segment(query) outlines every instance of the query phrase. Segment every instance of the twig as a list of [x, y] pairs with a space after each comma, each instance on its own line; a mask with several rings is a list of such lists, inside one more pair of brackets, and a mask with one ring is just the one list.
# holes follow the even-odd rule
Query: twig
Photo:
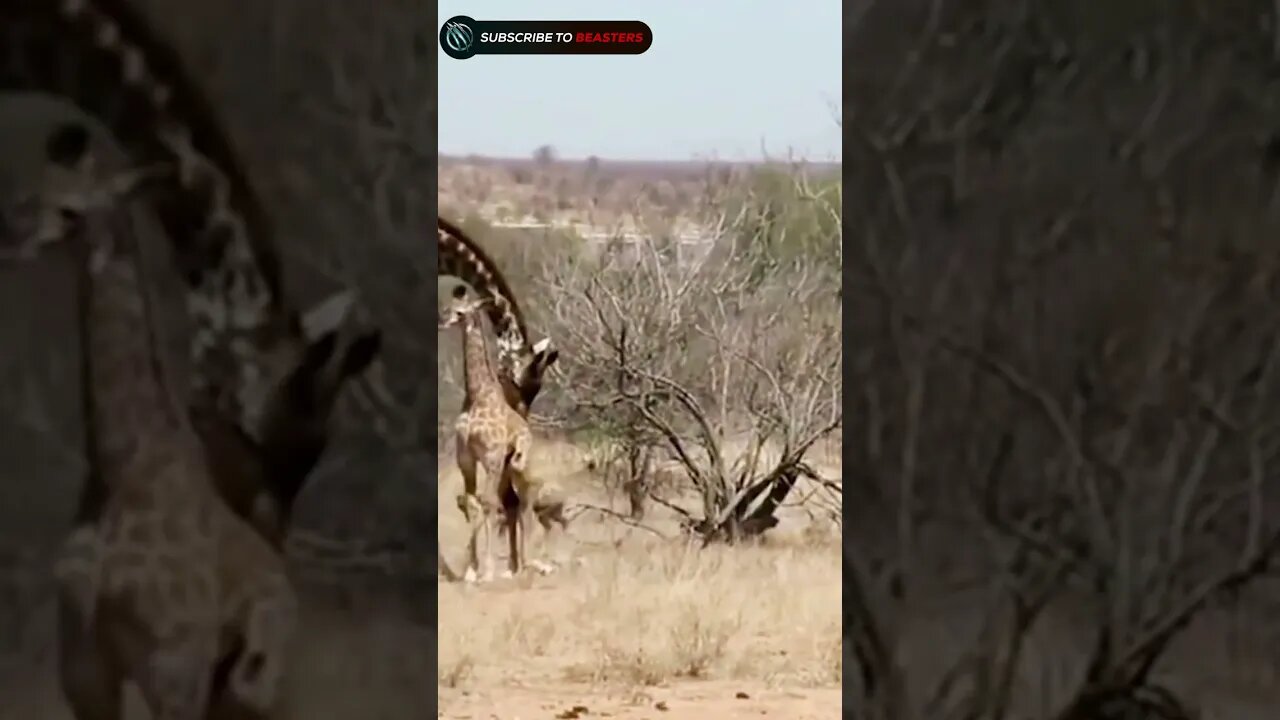
[[648, 525], [639, 522], [623, 514], [611, 509], [592, 504], [580, 504], [582, 503], [571, 506], [578, 511], [572, 516], [575, 517], [583, 512], [592, 511], [612, 517], [627, 525], [647, 531], [665, 540], [672, 539], [670, 536]]

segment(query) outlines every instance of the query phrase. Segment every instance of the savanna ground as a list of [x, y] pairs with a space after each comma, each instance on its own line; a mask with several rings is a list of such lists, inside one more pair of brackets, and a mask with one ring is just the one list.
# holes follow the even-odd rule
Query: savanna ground
[[[573, 519], [568, 532], [552, 539], [551, 553], [563, 564], [559, 573], [472, 587], [457, 583], [440, 583], [439, 692], [442, 718], [614, 717], [619, 718], [833, 718], [839, 713], [841, 680], [839, 534], [796, 511], [788, 512], [772, 540], [743, 547], [701, 548], [682, 539], [673, 518], [654, 511], [644, 525], [665, 534], [665, 538], [587, 509]], [[582, 452], [566, 443], [545, 443], [535, 457], [535, 468], [565, 477], [579, 503], [625, 509], [620, 497], [611, 502], [583, 466]], [[459, 567], [467, 534], [460, 513], [441, 510], [440, 537], [450, 563]], [[440, 469], [441, 508], [449, 507], [461, 484], [456, 468], [446, 461]]]
[[[829, 718], [839, 715], [842, 671], [839, 549], [840, 439], [839, 179], [836, 167], [777, 163], [758, 166], [558, 160], [547, 146], [528, 159], [441, 158], [441, 213], [459, 219], [507, 267], [537, 334], [549, 334], [566, 352], [534, 412], [539, 437], [531, 467], [569, 499], [572, 524], [550, 541], [559, 572], [480, 587], [440, 583], [439, 690], [444, 717], [738, 717]], [[440, 334], [440, 431], [439, 536], [450, 565], [461, 568], [466, 540], [464, 521], [454, 504], [461, 480], [451, 456], [451, 427], [461, 401], [457, 332]]]

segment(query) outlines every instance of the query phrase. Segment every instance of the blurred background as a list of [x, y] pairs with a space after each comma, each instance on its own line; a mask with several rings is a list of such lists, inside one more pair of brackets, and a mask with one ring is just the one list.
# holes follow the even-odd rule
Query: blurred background
[[[343, 287], [356, 287], [362, 314], [384, 328], [383, 371], [342, 400], [333, 444], [298, 503], [297, 531], [288, 549], [295, 576], [306, 590], [308, 619], [299, 685], [323, 691], [298, 694], [294, 717], [408, 718], [433, 695], [435, 640], [427, 597], [435, 582], [429, 558], [435, 535], [434, 469], [430, 463], [432, 343], [428, 334], [435, 321], [424, 230], [433, 210], [435, 86], [430, 56], [437, 48], [435, 19], [416, 2], [380, 2], [375, 12], [343, 2], [144, 2], [139, 4], [161, 37], [173, 43], [195, 80], [208, 92], [279, 232], [287, 284], [301, 303], [310, 304]], [[55, 687], [49, 559], [70, 520], [82, 475], [71, 267], [55, 258], [0, 270], [0, 516], [0, 718], [69, 718]], [[43, 128], [71, 110], [46, 98], [13, 95], [0, 104], [6, 192], [19, 190], [32, 179]], [[182, 347], [181, 317], [174, 317], [173, 340]], [[181, 309], [180, 295], [168, 293], [169, 306]]]
[[1280, 591], [1273, 564], [1280, 549], [1276, 366], [1280, 200], [1276, 185], [1280, 145], [1280, 14], [1270, 2], [921, 2], [859, 2], [845, 8], [846, 145], [851, 219], [848, 342], [853, 386], [847, 401], [858, 421], [843, 450], [856, 478], [848, 504], [846, 621], [861, 706], [867, 717], [1066, 718], [1262, 718], [1280, 708]]

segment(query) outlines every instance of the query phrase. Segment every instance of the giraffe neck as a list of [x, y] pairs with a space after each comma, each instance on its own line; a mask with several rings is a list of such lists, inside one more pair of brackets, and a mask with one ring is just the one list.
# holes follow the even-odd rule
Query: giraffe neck
[[518, 377], [524, 368], [532, 359], [532, 351], [525, 322], [513, 292], [492, 259], [457, 227], [442, 219], [438, 219], [438, 275], [455, 277], [463, 281], [481, 296], [491, 300], [486, 306], [486, 312], [497, 340], [499, 362], [506, 374], [513, 378]]
[[125, 0], [0, 0], [0, 92], [43, 92], [63, 98], [100, 122], [138, 165], [166, 164], [176, 170], [149, 198], [175, 250], [174, 255], [186, 285], [186, 305], [194, 326], [191, 349], [192, 391], [195, 399], [235, 418], [243, 428], [257, 428], [261, 410], [255, 399], [264, 397], [262, 367], [272, 329], [284, 322], [279, 260], [272, 243], [270, 227], [239, 164], [236, 153], [207, 102], [188, 77], [174, 50], [157, 40], [140, 13]]
[[465, 406], [470, 407], [478, 403], [505, 402], [503, 391], [491, 366], [483, 327], [479, 319], [467, 313], [461, 320], [464, 356]]
[[154, 453], [170, 448], [184, 448], [190, 435], [185, 413], [179, 406], [175, 387], [160, 354], [153, 308], [139, 256], [139, 246], [127, 213], [122, 207], [88, 214], [73, 238], [77, 260], [80, 342], [92, 466], [100, 472], [99, 480], [107, 492], [126, 498], [143, 493], [150, 497], [159, 489], [153, 485], [160, 476], [179, 482], [189, 478], [180, 473], [154, 473]]

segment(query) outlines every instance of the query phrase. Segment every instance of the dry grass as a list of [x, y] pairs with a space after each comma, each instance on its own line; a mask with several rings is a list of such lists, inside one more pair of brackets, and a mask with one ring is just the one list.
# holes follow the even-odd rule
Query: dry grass
[[614, 553], [595, 551], [586, 563], [530, 587], [479, 589], [449, 583], [440, 587], [439, 673], [441, 685], [460, 686], [521, 674], [578, 682], [653, 685], [680, 679], [750, 679], [774, 685], [807, 687], [838, 684], [841, 677], [839, 556], [836, 546], [726, 548], [703, 551], [659, 542], [624, 544]]
[[[652, 687], [724, 682], [756, 692], [770, 688], [805, 689], [838, 686], [842, 677], [839, 537], [796, 519], [775, 541], [747, 546], [697, 549], [674, 537], [673, 519], [653, 510], [647, 524], [673, 537], [664, 538], [590, 510], [579, 515], [550, 549], [561, 561], [563, 570], [547, 577], [502, 581], [481, 588], [446, 582], [439, 585], [439, 682], [444, 706], [451, 695], [482, 694], [501, 688], [554, 685], [563, 691], [592, 692], [604, 687], [639, 692]], [[578, 502], [609, 505], [582, 469], [583, 456], [562, 444], [542, 443], [533, 458], [535, 470], [563, 478]], [[465, 527], [453, 501], [460, 485], [456, 468], [443, 459], [440, 468], [440, 541], [454, 568], [460, 567], [466, 540]]]

